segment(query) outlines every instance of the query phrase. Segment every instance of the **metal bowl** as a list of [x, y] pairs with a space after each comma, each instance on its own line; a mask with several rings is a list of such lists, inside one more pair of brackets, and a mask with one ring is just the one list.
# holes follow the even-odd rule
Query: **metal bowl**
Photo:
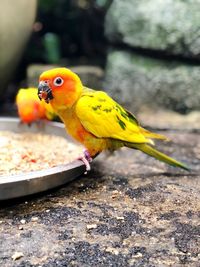
[[[68, 164], [56, 166], [51, 168], [38, 171], [34, 171], [21, 174], [6, 176], [0, 176], [0, 200], [5, 200], [25, 196], [44, 191], [57, 187], [71, 181], [79, 176], [85, 172], [85, 166], [80, 160], [75, 160]], [[64, 126], [62, 123], [52, 122], [47, 122], [42, 125], [42, 127], [38, 127], [36, 123], [30, 126], [24, 124], [20, 124], [19, 119], [15, 118], [0, 118], [0, 131], [12, 131], [16, 133], [24, 132], [28, 132], [52, 134], [59, 136], [65, 137], [71, 142], [70, 138], [66, 134]]]

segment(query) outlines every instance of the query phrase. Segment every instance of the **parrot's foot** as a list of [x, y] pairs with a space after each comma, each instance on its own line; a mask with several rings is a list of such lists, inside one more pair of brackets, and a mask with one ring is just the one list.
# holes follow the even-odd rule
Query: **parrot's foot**
[[91, 168], [90, 164], [92, 161], [92, 157], [91, 157], [89, 152], [88, 150], [84, 150], [83, 153], [84, 154], [80, 156], [79, 155], [78, 160], [80, 160], [84, 163], [86, 167], [86, 172], [85, 170], [84, 174], [88, 174], [86, 173], [91, 170]]

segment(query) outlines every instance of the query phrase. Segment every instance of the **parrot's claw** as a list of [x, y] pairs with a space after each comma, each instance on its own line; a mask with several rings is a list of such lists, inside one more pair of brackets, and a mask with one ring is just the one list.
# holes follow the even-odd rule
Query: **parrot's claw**
[[92, 157], [90, 155], [88, 150], [84, 150], [83, 155], [79, 156], [78, 159], [79, 160], [80, 160], [84, 163], [86, 167], [86, 172], [85, 170], [84, 174], [88, 174], [86, 173], [91, 170], [91, 168], [90, 164], [92, 161]]

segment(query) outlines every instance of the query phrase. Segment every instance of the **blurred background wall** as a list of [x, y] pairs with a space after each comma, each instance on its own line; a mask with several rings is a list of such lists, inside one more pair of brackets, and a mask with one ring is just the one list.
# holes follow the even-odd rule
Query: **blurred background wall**
[[18, 0], [14, 1], [8, 0], [1, 0], [0, 5], [0, 98], [1, 96], [0, 106], [2, 107], [4, 103], [10, 101], [7, 97], [8, 86], [13, 76], [20, 59], [23, 53], [29, 37], [32, 31], [32, 26], [35, 19], [37, 3], [37, 0], [32, 0], [28, 1], [24, 0]]
[[[19, 0], [14, 1], [16, 7], [9, 1], [2, 0], [1, 5], [1, 11], [6, 2], [12, 10], [5, 9], [4, 13], [15, 19], [12, 26], [9, 21], [0, 27], [7, 31], [14, 39], [10, 40], [13, 48], [17, 47], [19, 43], [23, 42], [22, 48], [9, 59], [10, 67], [0, 67], [5, 73], [9, 69], [15, 69], [15, 72], [11, 71], [9, 75], [4, 74], [0, 77], [2, 81], [0, 99], [0, 112], [4, 114], [15, 112], [14, 100], [18, 88], [24, 86], [37, 86], [38, 75], [45, 69], [58, 65], [70, 67], [80, 75], [86, 85], [105, 90], [132, 111], [137, 113], [144, 107], [169, 109], [185, 114], [191, 111], [200, 109], [200, 18], [200, 4], [198, 0], [148, 0], [59, 0], [38, 0], [37, 15], [33, 24], [36, 1], [32, 0], [27, 1]], [[1, 53], [5, 54], [11, 48], [3, 42], [1, 37], [0, 42]], [[31, 28], [31, 38], [25, 47], [30, 31], [24, 39], [23, 35], [26, 31], [23, 27]], [[29, 7], [24, 3], [23, 11], [17, 11], [22, 2], [29, 2]], [[22, 29], [17, 34], [17, 24], [22, 21]], [[12, 31], [16, 32], [16, 36], [12, 35]], [[24, 46], [23, 55], [20, 54]]]

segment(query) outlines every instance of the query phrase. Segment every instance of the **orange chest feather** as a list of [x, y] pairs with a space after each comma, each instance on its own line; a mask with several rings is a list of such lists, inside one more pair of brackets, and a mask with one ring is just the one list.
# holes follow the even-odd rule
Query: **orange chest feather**
[[91, 133], [86, 130], [82, 125], [79, 119], [73, 111], [66, 110], [58, 112], [58, 114], [64, 123], [67, 131], [73, 138], [85, 146], [88, 150], [91, 156], [95, 156], [96, 155], [100, 152], [108, 148], [109, 148], [109, 141], [105, 138], [98, 138]]
[[82, 143], [83, 143], [89, 138], [93, 136], [93, 135], [88, 132], [82, 125], [80, 121], [74, 112], [65, 110], [65, 111], [60, 112], [60, 114], [59, 114], [63, 121], [68, 132], [73, 138]]

